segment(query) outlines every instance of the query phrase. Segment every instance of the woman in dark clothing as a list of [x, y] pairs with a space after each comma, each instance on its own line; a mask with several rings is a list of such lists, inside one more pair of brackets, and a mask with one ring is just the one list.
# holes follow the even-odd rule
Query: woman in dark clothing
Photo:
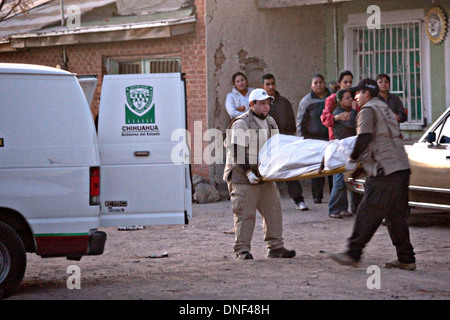
[[407, 118], [407, 113], [400, 98], [395, 94], [389, 93], [390, 87], [390, 77], [386, 74], [379, 74], [376, 78], [377, 84], [379, 88], [380, 92], [379, 93], [379, 97], [387, 103], [389, 107], [394, 113], [396, 117], [398, 123], [402, 123], [406, 121], [408, 117]]
[[[336, 139], [342, 139], [357, 135], [356, 134], [356, 110], [352, 107], [353, 97], [351, 91], [347, 89], [342, 89], [337, 92], [336, 97], [337, 105], [332, 114], [336, 116], [345, 112], [349, 112], [349, 117], [345, 117], [346, 120], [336, 120], [333, 128], [333, 132]], [[330, 195], [329, 210], [328, 214], [332, 218], [342, 218], [348, 216], [352, 216], [352, 214], [347, 211], [348, 207], [347, 191], [344, 179], [344, 173], [340, 173], [333, 175], [333, 188]]]

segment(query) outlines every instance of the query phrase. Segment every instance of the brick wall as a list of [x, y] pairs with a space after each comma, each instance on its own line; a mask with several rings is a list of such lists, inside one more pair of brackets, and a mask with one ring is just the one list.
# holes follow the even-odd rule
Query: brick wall
[[[68, 59], [68, 70], [78, 74], [97, 74], [98, 83], [91, 107], [94, 118], [98, 113], [99, 101], [103, 76], [106, 72], [105, 62], [108, 57], [128, 56], [175, 57], [180, 57], [182, 72], [186, 74], [186, 84], [188, 111], [188, 129], [193, 137], [194, 121], [201, 121], [204, 132], [207, 128], [206, 43], [205, 16], [205, 0], [195, 0], [197, 19], [195, 33], [163, 39], [145, 40], [91, 44], [72, 45], [66, 46], [66, 52]], [[8, 53], [0, 53], [0, 62], [30, 63], [50, 66], [54, 67], [62, 62], [62, 47], [47, 47], [45, 48], [30, 48]], [[194, 164], [192, 159], [192, 171], [208, 179], [209, 175], [208, 166], [204, 164]]]

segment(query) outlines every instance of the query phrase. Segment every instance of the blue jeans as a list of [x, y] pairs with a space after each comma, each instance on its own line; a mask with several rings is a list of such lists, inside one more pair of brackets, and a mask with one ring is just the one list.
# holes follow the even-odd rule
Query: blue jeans
[[329, 208], [329, 215], [338, 213], [344, 210], [348, 209], [347, 191], [344, 179], [344, 173], [333, 175], [333, 187], [330, 195]]

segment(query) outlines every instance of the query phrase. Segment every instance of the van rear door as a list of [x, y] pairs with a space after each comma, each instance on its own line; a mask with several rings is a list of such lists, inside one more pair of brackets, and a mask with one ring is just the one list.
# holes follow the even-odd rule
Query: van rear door
[[[98, 131], [101, 169], [101, 205], [100, 226], [156, 225], [161, 224], [185, 224], [192, 215], [192, 198], [190, 165], [184, 162], [173, 161], [172, 156], [173, 150], [177, 150], [177, 158], [189, 158], [187, 146], [179, 149], [180, 140], [172, 141], [173, 132], [185, 132], [186, 120], [185, 81], [180, 73], [162, 74], [114, 75], [104, 76], [100, 102]], [[179, 155], [185, 151], [186, 155]]]

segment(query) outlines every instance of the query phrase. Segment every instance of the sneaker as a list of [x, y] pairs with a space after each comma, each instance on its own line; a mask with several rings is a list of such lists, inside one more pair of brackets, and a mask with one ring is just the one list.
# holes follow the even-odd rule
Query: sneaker
[[295, 250], [289, 250], [283, 247], [276, 249], [269, 249], [268, 252], [267, 257], [270, 258], [291, 258], [295, 257], [296, 253]]
[[295, 206], [296, 209], [301, 211], [305, 211], [309, 210], [305, 203], [306, 202], [298, 202], [300, 203], [296, 203]]
[[351, 217], [354, 215], [346, 210], [343, 210], [338, 213], [343, 217]]
[[317, 204], [322, 203], [322, 199], [320, 198], [316, 198], [313, 200], [315, 204]]
[[341, 219], [344, 217], [339, 213], [332, 213], [334, 214], [329, 214], [330, 219], [331, 218]]
[[245, 251], [243, 252], [237, 253], [236, 255], [236, 259], [241, 260], [253, 260], [253, 257], [251, 253], [247, 251]]
[[346, 265], [350, 266], [355, 267], [358, 265], [358, 261], [357, 261], [351, 257], [348, 253], [330, 253], [329, 256], [331, 259], [338, 263], [342, 265]]
[[413, 261], [413, 263], [402, 263], [397, 260], [393, 260], [395, 261], [385, 263], [384, 266], [384, 268], [390, 269], [395, 268], [412, 271], [416, 269], [416, 265]]

